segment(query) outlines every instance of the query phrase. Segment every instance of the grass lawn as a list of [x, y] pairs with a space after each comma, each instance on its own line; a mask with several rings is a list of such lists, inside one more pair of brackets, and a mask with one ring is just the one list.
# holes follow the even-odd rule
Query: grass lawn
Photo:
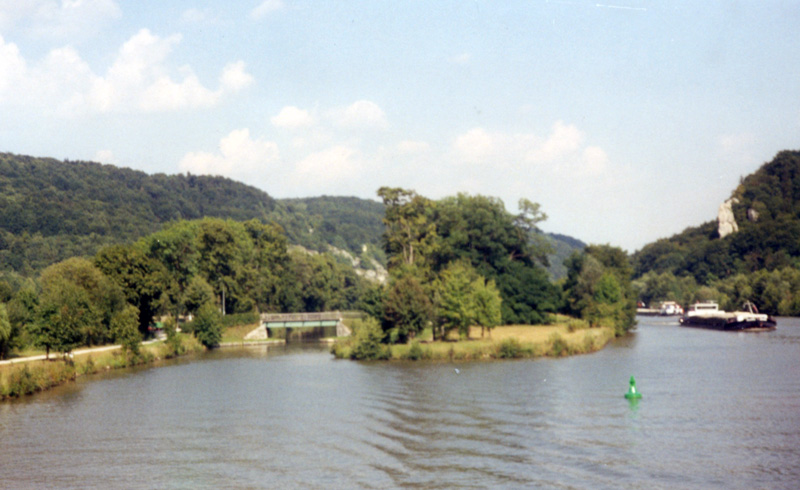
[[[546, 356], [557, 357], [588, 353], [602, 349], [614, 336], [614, 330], [608, 327], [589, 328], [587, 322], [557, 315], [555, 323], [548, 325], [517, 325], [501, 326], [485, 332], [482, 337], [480, 327], [471, 327], [468, 338], [460, 338], [457, 332], [452, 332], [445, 341], [433, 341], [431, 330], [426, 330], [409, 343], [389, 346], [391, 350], [390, 359], [397, 360], [471, 360], [513, 358], [526, 358]], [[332, 351], [339, 357], [349, 358], [351, 344], [346, 340], [342, 340], [340, 345]]]

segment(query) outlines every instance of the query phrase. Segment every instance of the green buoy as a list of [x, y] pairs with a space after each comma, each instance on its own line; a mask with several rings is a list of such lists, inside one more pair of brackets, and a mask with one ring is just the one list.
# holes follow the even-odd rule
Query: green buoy
[[624, 396], [625, 398], [631, 400], [635, 399], [639, 399], [643, 396], [638, 391], [636, 387], [636, 382], [633, 375], [630, 379], [630, 384], [628, 392]]

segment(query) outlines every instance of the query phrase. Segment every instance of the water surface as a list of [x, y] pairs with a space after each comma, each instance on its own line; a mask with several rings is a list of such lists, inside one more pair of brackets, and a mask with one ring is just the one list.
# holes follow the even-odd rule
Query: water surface
[[[221, 351], [162, 367], [92, 377], [19, 402], [0, 404], [0, 488], [421, 488], [798, 488], [800, 484], [800, 319], [780, 319], [777, 332], [731, 333], [681, 327], [672, 319], [641, 318], [637, 332], [594, 354], [569, 358], [467, 363], [361, 363], [334, 360], [322, 346], [293, 346]], [[633, 405], [623, 398], [633, 374], [644, 399]]]

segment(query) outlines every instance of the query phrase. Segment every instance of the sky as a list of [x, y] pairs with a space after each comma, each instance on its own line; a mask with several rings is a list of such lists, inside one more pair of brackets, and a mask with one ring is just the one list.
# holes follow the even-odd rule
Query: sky
[[376, 200], [380, 186], [403, 187], [435, 200], [461, 192], [499, 197], [513, 214], [521, 197], [539, 203], [548, 217], [541, 228], [597, 244], [611, 244], [632, 252], [648, 243], [716, 218], [718, 208], [741, 181], [782, 150], [800, 148], [800, 3], [796, 1], [554, 0], [358, 1], [246, 0], [223, 2], [197, 0], [0, 0], [0, 151], [60, 159], [96, 161], [153, 173], [222, 175], [254, 186], [277, 198], [343, 195]]

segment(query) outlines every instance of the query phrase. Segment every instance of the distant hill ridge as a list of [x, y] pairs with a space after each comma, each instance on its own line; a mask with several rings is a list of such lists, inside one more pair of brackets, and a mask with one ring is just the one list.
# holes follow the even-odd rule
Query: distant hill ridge
[[312, 249], [324, 250], [328, 243], [359, 255], [364, 244], [379, 249], [382, 230], [383, 204], [375, 201], [343, 197], [329, 197], [277, 200], [257, 188], [223, 177], [155, 174], [93, 162], [68, 161], [0, 153], [0, 269], [30, 275], [48, 265], [72, 256], [91, 256], [101, 247], [108, 244], [134, 241], [161, 228], [164, 223], [181, 219], [190, 220], [209, 216], [244, 221], [252, 218], [276, 222], [283, 226], [291, 242]]
[[788, 266], [800, 266], [800, 151], [782, 151], [775, 156], [773, 160], [764, 164], [755, 172], [741, 179], [740, 183], [732, 193], [732, 210], [739, 230], [720, 239], [716, 220], [707, 222], [695, 227], [691, 227], [678, 234], [647, 245], [633, 255], [636, 276], [641, 276], [650, 271], [658, 273], [670, 272], [677, 276], [690, 275], [702, 284], [713, 278], [724, 278], [739, 273], [747, 273], [762, 270], [773, 270]]
[[[103, 246], [115, 243], [132, 242], [161, 228], [163, 224], [171, 221], [199, 219], [206, 216], [232, 219], [238, 221], [256, 219], [280, 224], [285, 230], [290, 243], [313, 250], [326, 251], [331, 246], [362, 258], [362, 264], [375, 259], [384, 263], [382, 244], [384, 205], [380, 202], [352, 197], [327, 196], [291, 199], [275, 199], [257, 188], [223, 177], [215, 176], [148, 174], [144, 172], [95, 162], [69, 161], [0, 153], [0, 271], [11, 271], [30, 276], [48, 265], [73, 256], [90, 256]], [[574, 249], [583, 247], [583, 243], [570, 237], [550, 234], [555, 251], [551, 258], [551, 275], [558, 278], [563, 272], [562, 260]]]

